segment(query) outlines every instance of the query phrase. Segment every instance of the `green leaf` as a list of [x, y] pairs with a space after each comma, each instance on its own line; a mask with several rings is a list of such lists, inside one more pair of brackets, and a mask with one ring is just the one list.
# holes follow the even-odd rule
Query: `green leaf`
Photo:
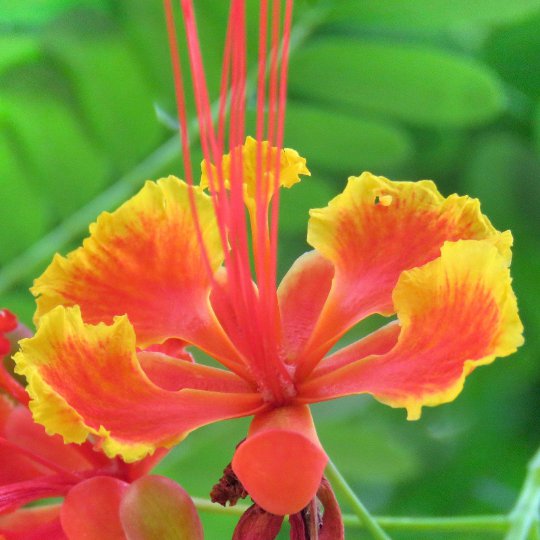
[[534, 98], [538, 98], [540, 94], [540, 42], [538, 38], [540, 25], [540, 14], [524, 21], [520, 24], [500, 29], [492, 34], [485, 45], [484, 55], [490, 65], [499, 72], [506, 82]]
[[32, 37], [13, 34], [4, 34], [0, 36], [0, 74], [5, 70], [18, 65], [37, 60], [40, 53], [39, 45], [36, 39]]
[[76, 6], [100, 7], [104, 9], [107, 4], [107, 0], [27, 0], [23, 1], [17, 0], [0, 0], [0, 24], [27, 25], [37, 25], [46, 23], [62, 13], [71, 9]]
[[20, 153], [32, 174], [27, 180], [49, 204], [50, 211], [56, 218], [69, 215], [92, 197], [98, 194], [104, 186], [107, 179], [107, 168], [104, 158], [98, 154], [79, 122], [75, 111], [68, 103], [55, 84], [55, 74], [44, 69], [29, 67], [13, 70], [2, 79], [3, 92], [0, 101], [0, 113], [9, 124]]
[[0, 179], [0, 199], [1, 203], [0, 228], [0, 263], [5, 263], [42, 236], [45, 232], [47, 227], [47, 216], [43, 200], [33, 190], [29, 181], [30, 176], [24, 164], [17, 159], [15, 149], [8, 137], [6, 131], [0, 124]]
[[[421, 465], [413, 447], [409, 446], [393, 432], [392, 425], [381, 418], [374, 418], [367, 414], [360, 416], [356, 413], [348, 418], [333, 417], [330, 421], [317, 420], [317, 431], [326, 451], [339, 466], [341, 471], [350, 482], [369, 482], [379, 484], [401, 482], [414, 476], [421, 470]], [[324, 408], [335, 407], [338, 403], [324, 404]]]
[[[304, 238], [307, 233], [307, 226], [310, 209], [325, 206], [335, 193], [329, 182], [322, 179], [318, 176], [313, 177], [304, 177], [301, 183], [294, 185], [288, 190], [283, 189], [280, 194], [280, 231], [287, 234], [296, 233], [301, 233]], [[336, 192], [340, 185], [336, 182]], [[345, 184], [345, 178], [343, 178], [343, 187]]]
[[376, 24], [409, 27], [441, 28], [464, 23], [481, 23], [492, 24], [517, 20], [531, 13], [540, 8], [540, 0], [514, 0], [510, 2], [506, 0], [403, 0], [345, 0], [336, 3], [331, 16], [331, 19], [364, 24]]
[[480, 139], [475, 146], [472, 155], [469, 159], [464, 178], [468, 193], [479, 198], [482, 203], [484, 212], [490, 217], [496, 227], [502, 230], [519, 226], [522, 221], [524, 225], [535, 221], [540, 195], [538, 184], [538, 176], [540, 172], [540, 164], [524, 141], [514, 134], [501, 132], [488, 135]]
[[412, 152], [412, 143], [407, 134], [403, 129], [386, 122], [366, 119], [327, 108], [309, 106], [290, 102], [287, 108], [286, 132], [286, 145], [296, 149], [302, 156], [306, 157], [313, 172], [317, 173], [319, 169], [343, 174], [343, 180], [346, 176], [359, 174], [365, 170], [386, 170], [397, 167], [409, 158]]
[[87, 125], [93, 133], [108, 156], [113, 160], [114, 172], [120, 174], [134, 165], [161, 142], [164, 130], [158, 122], [154, 111], [152, 93], [141, 64], [116, 26], [106, 19], [94, 13], [82, 11], [56, 23], [46, 38], [46, 50], [52, 55], [52, 60], [59, 69], [66, 72], [73, 86]]
[[534, 140], [537, 154], [540, 156], [540, 101], [538, 101], [533, 121], [534, 136]]
[[470, 59], [453, 55], [440, 50], [401, 44], [384, 44], [332, 38], [325, 38], [298, 52], [291, 60], [290, 75], [290, 91], [291, 95], [340, 106], [345, 110], [370, 111], [409, 122], [421, 126], [439, 126], [470, 127], [480, 125], [497, 117], [503, 110], [504, 98], [499, 80], [482, 65]]

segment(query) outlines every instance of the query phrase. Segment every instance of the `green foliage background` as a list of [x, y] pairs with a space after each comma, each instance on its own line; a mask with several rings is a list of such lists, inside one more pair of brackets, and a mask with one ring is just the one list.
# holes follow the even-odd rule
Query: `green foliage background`
[[[528, 460], [539, 443], [539, 296], [540, 258], [538, 209], [540, 194], [540, 0], [351, 0], [319, 2], [297, 1], [294, 49], [291, 59], [286, 143], [307, 157], [313, 177], [283, 195], [281, 231], [281, 271], [304, 249], [308, 208], [322, 206], [343, 188], [347, 176], [366, 170], [398, 179], [433, 178], [445, 195], [454, 192], [480, 197], [485, 211], [499, 229], [512, 229], [515, 239], [514, 280], [526, 333], [526, 344], [518, 354], [476, 371], [455, 403], [425, 411], [422, 420], [408, 424], [403, 411], [390, 409], [362, 396], [314, 407], [320, 435], [326, 450], [373, 512], [397, 515], [444, 515], [507, 512], [515, 501]], [[30, 323], [33, 306], [27, 288], [57, 250], [66, 253], [84, 237], [87, 225], [102, 210], [115, 208], [148, 179], [182, 171], [176, 138], [165, 120], [175, 112], [163, 13], [160, 0], [0, 0], [0, 303], [16, 310]], [[199, 430], [177, 447], [159, 469], [179, 481], [194, 495], [205, 497], [245, 433], [247, 421], [235, 421]], [[197, 0], [197, 6], [210, 83], [215, 89], [220, 62], [227, 1]], [[234, 518], [204, 515], [207, 538], [225, 538], [234, 526]], [[361, 532], [349, 531], [347, 538], [361, 538]], [[372, 321], [356, 330], [357, 335], [367, 331]], [[395, 538], [422, 538], [416, 533]]]

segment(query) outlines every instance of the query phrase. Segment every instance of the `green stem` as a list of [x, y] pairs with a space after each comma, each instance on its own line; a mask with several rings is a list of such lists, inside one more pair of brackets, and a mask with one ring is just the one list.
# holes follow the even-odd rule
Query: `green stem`
[[340, 492], [343, 497], [351, 507], [353, 511], [374, 539], [379, 540], [390, 540], [390, 538], [384, 531], [379, 524], [359, 499], [333, 463], [329, 461], [325, 471], [326, 476], [336, 491]]
[[[379, 516], [375, 517], [376, 521], [383, 527], [388, 530], [428, 532], [450, 533], [485, 532], [505, 532], [508, 528], [510, 523], [507, 516], [499, 515], [489, 515], [487, 516], [480, 515], [476, 516], [463, 516], [443, 518], [417, 517], [419, 518], [405, 517], [391, 517]], [[344, 521], [347, 526], [354, 525], [347, 521], [354, 516], [344, 515]]]
[[540, 501], [540, 448], [529, 463], [528, 470], [520, 495], [516, 504], [509, 517], [511, 523], [505, 540], [523, 540], [527, 538], [530, 531], [538, 518], [538, 513]]
[[[381, 526], [389, 530], [416, 532], [462, 533], [475, 532], [506, 532], [510, 524], [509, 517], [500, 515], [490, 516], [470, 516], [441, 518], [419, 517], [392, 517], [380, 516], [372, 518]], [[194, 497], [193, 501], [200, 512], [209, 513], [239, 517], [250, 507], [246, 504], [239, 504], [233, 507], [223, 507], [208, 500]], [[364, 522], [359, 521], [358, 516], [351, 514], [344, 514], [343, 519], [345, 526], [353, 528], [365, 528]]]

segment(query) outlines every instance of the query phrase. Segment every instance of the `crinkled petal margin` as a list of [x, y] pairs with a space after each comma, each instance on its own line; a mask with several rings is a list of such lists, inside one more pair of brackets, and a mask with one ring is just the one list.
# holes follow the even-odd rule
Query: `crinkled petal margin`
[[[265, 204], [269, 202], [273, 194], [274, 186], [274, 176], [277, 148], [269, 146], [267, 141], [259, 142], [255, 139], [248, 136], [242, 148], [242, 156], [244, 191], [244, 198], [246, 205], [250, 210], [254, 209], [256, 202], [258, 177], [257, 173], [259, 154], [261, 161], [261, 170], [263, 177], [263, 181], [266, 185], [267, 191], [266, 197], [261, 197]], [[284, 148], [281, 152], [279, 164], [279, 181], [281, 187], [289, 188], [300, 181], [300, 175], [311, 175], [306, 165], [306, 159], [301, 157], [294, 149]], [[200, 186], [204, 189], [209, 188], [211, 181], [213, 190], [219, 191], [219, 187], [216, 168], [213, 164], [209, 175], [207, 163], [203, 161], [201, 165], [202, 172]], [[231, 154], [225, 154], [222, 159], [222, 171], [225, 187], [230, 189], [231, 171]]]
[[[36, 279], [32, 291], [37, 297], [36, 326], [41, 317], [56, 306], [80, 306], [85, 321], [94, 324], [101, 322], [111, 323], [115, 316], [127, 314], [135, 329], [138, 346], [143, 348], [163, 342], [168, 338], [178, 338], [201, 347], [219, 358], [224, 356], [235, 358], [229, 342], [216, 320], [209, 303], [211, 281], [204, 269], [203, 257], [192, 212], [188, 185], [173, 176], [153, 182], [147, 182], [141, 191], [112, 213], [103, 212], [90, 228], [90, 236], [82, 245], [65, 258], [57, 254], [42, 276]], [[209, 197], [198, 188], [194, 188], [193, 195], [202, 234], [212, 271], [216, 270], [224, 259], [212, 203]]]
[[299, 402], [313, 402], [356, 393], [370, 393], [380, 401], [394, 407], [407, 408], [409, 419], [418, 419], [422, 406], [432, 406], [451, 401], [461, 392], [466, 377], [478, 366], [491, 363], [495, 358], [510, 355], [523, 343], [523, 327], [519, 318], [516, 299], [511, 287], [511, 280], [506, 257], [502, 256], [494, 245], [487, 241], [466, 240], [444, 244], [439, 258], [422, 266], [403, 273], [393, 293], [394, 304], [402, 328], [397, 344], [386, 354], [369, 356], [318, 377], [314, 373], [299, 389]]
[[159, 447], [170, 447], [181, 440], [195, 428], [219, 420], [253, 414], [263, 407], [258, 393], [209, 391], [184, 388], [175, 392], [159, 387], [150, 380], [142, 368], [135, 352], [135, 336], [133, 328], [125, 316], [117, 317], [110, 326], [103, 323], [92, 325], [84, 324], [78, 307], [66, 308], [58, 306], [41, 319], [39, 329], [34, 337], [21, 342], [21, 351], [15, 357], [17, 372], [26, 377], [31, 398], [30, 407], [36, 422], [44, 425], [48, 433], [62, 435], [66, 443], [82, 443], [90, 435], [96, 436], [99, 445], [110, 458], [119, 455], [127, 462], [137, 461], [152, 453]]
[[[389, 315], [393, 314], [392, 292], [402, 272], [422, 265], [438, 257], [443, 242], [464, 239], [489, 239], [495, 243], [505, 259], [510, 260], [511, 234], [497, 232], [486, 217], [481, 213], [479, 200], [453, 194], [446, 198], [441, 195], [433, 182], [426, 180], [415, 182], [395, 182], [366, 172], [358, 177], [351, 177], [343, 193], [334, 198], [326, 208], [311, 210], [308, 231], [308, 242], [335, 266], [335, 277], [328, 300], [322, 313], [310, 345], [310, 350], [321, 349], [323, 355], [346, 330], [360, 320], [374, 313]], [[305, 359], [306, 366], [301, 369], [305, 375], [322, 356], [319, 352]]]

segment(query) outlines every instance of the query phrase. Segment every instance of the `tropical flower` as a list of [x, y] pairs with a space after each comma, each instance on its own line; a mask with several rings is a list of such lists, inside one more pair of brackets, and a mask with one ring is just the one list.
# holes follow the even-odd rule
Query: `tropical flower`
[[[176, 538], [194, 539], [202, 538], [202, 529], [192, 501], [181, 487], [170, 479], [146, 474], [164, 454], [163, 450], [139, 462], [128, 464], [117, 458], [109, 459], [102, 453], [93, 449], [90, 441], [80, 445], [65, 445], [60, 437], [47, 435], [43, 427], [33, 422], [31, 414], [26, 405], [28, 398], [23, 389], [15, 379], [8, 380], [9, 374], [1, 365], [0, 385], [7, 393], [0, 393], [0, 532], [1, 540], [60, 540], [75, 539], [100, 540], [104, 538], [118, 540], [132, 539], [149, 540], [165, 537], [166, 533]], [[15, 316], [3, 309], [0, 313], [0, 343], [4, 345], [1, 351], [3, 357], [9, 350], [9, 341], [3, 332], [12, 338], [17, 325]], [[63, 502], [42, 506], [23, 507], [28, 503], [52, 497], [64, 497]]]
[[[224, 110], [229, 94], [225, 85], [221, 95], [217, 132], [213, 128], [190, 0], [182, 1], [204, 154], [200, 186], [194, 186], [187, 143], [187, 129], [179, 64], [175, 61], [186, 183], [172, 176], [145, 185], [140, 192], [114, 212], [101, 214], [83, 245], [65, 258], [58, 255], [32, 288], [37, 297], [36, 336], [23, 341], [15, 358], [18, 372], [26, 377], [34, 419], [70, 444], [93, 440], [110, 457], [132, 462], [178, 443], [192, 430], [215, 421], [254, 415], [246, 440], [237, 448], [231, 464], [236, 475], [259, 507], [275, 515], [296, 514], [306, 507], [318, 492], [327, 458], [315, 431], [308, 404], [366, 392], [385, 404], [406, 409], [410, 420], [420, 417], [421, 408], [451, 401], [461, 392], [466, 375], [497, 357], [511, 354], [522, 342], [522, 331], [509, 274], [511, 234], [497, 232], [472, 198], [457, 196], [443, 197], [431, 181], [396, 182], [368, 173], [350, 178], [344, 191], [322, 209], [311, 210], [307, 238], [313, 250], [299, 257], [276, 288], [277, 224], [280, 186], [288, 189], [309, 173], [304, 159], [283, 145], [286, 66], [292, 2], [285, 2], [282, 63], [278, 65], [280, 11], [273, 15], [268, 107], [265, 106], [266, 26], [261, 26], [256, 138], [244, 140], [243, 119], [246, 95], [244, 2], [232, 1], [225, 63], [231, 74], [228, 154], [224, 150]], [[338, 340], [358, 322], [375, 313], [397, 318], [370, 335], [341, 349]], [[221, 364], [221, 368], [196, 362], [184, 348], [199, 348]], [[268, 108], [268, 129], [263, 138], [264, 117]], [[261, 2], [261, 21], [265, 21], [265, 3]], [[173, 56], [177, 40], [170, 31]], [[168, 1], [169, 29], [174, 27]]]
[[[306, 506], [318, 488], [327, 459], [315, 432], [307, 404], [352, 394], [369, 393], [390, 406], [407, 408], [409, 419], [418, 419], [422, 407], [451, 401], [460, 393], [466, 376], [478, 366], [514, 352], [523, 340], [509, 273], [511, 234], [497, 232], [480, 212], [478, 201], [461, 196], [442, 197], [431, 182], [394, 182], [366, 173], [350, 179], [346, 189], [325, 208], [312, 211], [307, 238], [315, 249], [298, 258], [277, 289], [279, 319], [274, 329], [279, 341], [270, 356], [264, 349], [265, 327], [253, 327], [259, 320], [258, 306], [245, 305], [246, 318], [240, 321], [234, 301], [246, 291], [236, 287], [221, 264], [223, 253], [211, 201], [200, 189], [193, 190], [202, 235], [215, 277], [213, 281], [207, 276], [190, 208], [188, 185], [172, 177], [147, 183], [141, 192], [113, 213], [101, 215], [83, 246], [64, 258], [58, 255], [32, 289], [38, 297], [37, 334], [21, 343], [22, 351], [15, 356], [18, 372], [26, 376], [34, 419], [72, 444], [94, 438], [110, 458], [120, 455], [127, 461], [140, 460], [158, 448], [174, 446], [192, 430], [210, 422], [247, 415], [255, 415], [246, 441], [238, 447], [231, 465], [242, 483], [258, 505], [275, 514], [295, 513]], [[365, 338], [334, 353], [327, 354], [347, 330], [374, 312], [398, 318]], [[158, 351], [157, 343], [171, 348], [171, 339], [202, 349], [228, 369], [224, 370]], [[296, 157], [299, 169], [304, 167], [303, 159]]]

